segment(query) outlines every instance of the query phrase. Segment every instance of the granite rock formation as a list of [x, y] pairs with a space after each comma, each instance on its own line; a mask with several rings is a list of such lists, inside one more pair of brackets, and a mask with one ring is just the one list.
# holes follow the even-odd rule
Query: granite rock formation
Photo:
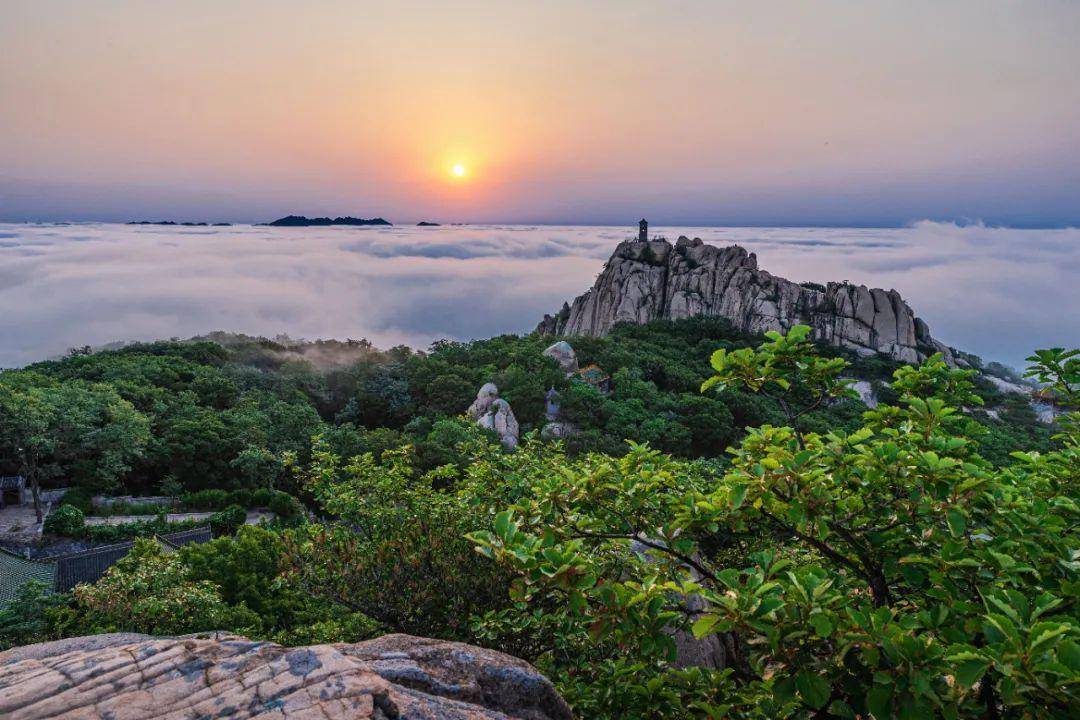
[[571, 374], [579, 369], [578, 361], [576, 353], [571, 345], [565, 341], [558, 341], [544, 350], [542, 354], [546, 357], [554, 359], [564, 373]]
[[495, 431], [505, 449], [513, 450], [517, 447], [520, 432], [519, 425], [508, 402], [499, 398], [497, 386], [492, 383], [485, 383], [479, 391], [477, 397], [467, 410], [466, 414], [479, 427]]
[[519, 425], [508, 402], [504, 399], [498, 398], [493, 401], [487, 412], [477, 420], [477, 425], [482, 428], [492, 430], [498, 434], [501, 443], [506, 450], [513, 450], [517, 447], [519, 440]]
[[489, 382], [483, 385], [479, 390], [476, 398], [466, 411], [466, 413], [470, 419], [476, 420], [488, 412], [493, 402], [499, 397], [497, 385]]
[[559, 314], [545, 316], [536, 329], [542, 334], [604, 336], [619, 322], [643, 323], [658, 319], [678, 319], [696, 316], [719, 316], [730, 320], [737, 329], [754, 333], [787, 329], [796, 324], [810, 325], [815, 339], [867, 355], [881, 353], [901, 361], [916, 363], [939, 351], [949, 364], [956, 364], [951, 349], [931, 336], [929, 329], [895, 290], [870, 289], [865, 286], [832, 282], [825, 286], [801, 285], [758, 269], [756, 256], [739, 246], [719, 247], [705, 244], [699, 239], [680, 237], [674, 245], [666, 241], [625, 241], [618, 246], [591, 289], [563, 307]]
[[159, 638], [129, 634], [114, 634], [41, 643], [0, 653], [0, 716], [9, 720], [57, 719], [176, 720], [195, 718], [247, 718], [257, 716], [329, 720], [402, 718], [456, 720], [571, 720], [571, 711], [548, 680], [527, 663], [505, 654], [465, 644], [392, 634], [368, 642], [290, 648], [219, 633], [206, 637]]

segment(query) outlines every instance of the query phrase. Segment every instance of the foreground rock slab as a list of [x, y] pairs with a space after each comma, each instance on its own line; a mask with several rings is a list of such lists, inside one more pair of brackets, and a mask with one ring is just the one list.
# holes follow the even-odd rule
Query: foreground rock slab
[[9, 720], [99, 718], [103, 720], [125, 720], [271, 717], [330, 720], [359, 718], [417, 720], [571, 720], [571, 711], [549, 681], [530, 665], [509, 655], [469, 645], [396, 634], [361, 643], [290, 648], [223, 634], [200, 637], [158, 638], [127, 633], [75, 638], [0, 652], [0, 717]]

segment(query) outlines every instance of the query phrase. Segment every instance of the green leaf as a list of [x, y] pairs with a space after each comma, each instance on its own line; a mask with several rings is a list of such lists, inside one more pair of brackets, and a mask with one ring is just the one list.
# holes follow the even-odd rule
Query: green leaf
[[715, 386], [719, 392], [724, 389], [724, 384], [719, 376], [713, 376], [703, 381], [699, 392], [704, 393]]
[[803, 671], [797, 674], [795, 681], [796, 687], [800, 696], [806, 704], [815, 709], [820, 709], [827, 703], [831, 694], [831, 688], [828, 682], [819, 674], [809, 671]]
[[868, 709], [877, 720], [885, 720], [891, 717], [891, 701], [893, 693], [893, 689], [892, 685], [874, 684], [867, 693], [866, 698], [866, 704]]
[[946, 520], [951, 534], [954, 538], [958, 538], [962, 537], [966, 528], [966, 516], [959, 510], [954, 508], [947, 511], [946, 516]]
[[1047, 649], [1053, 639], [1065, 634], [1069, 630], [1069, 626], [1064, 624], [1046, 623], [1040, 623], [1031, 630], [1032, 639], [1028, 649], [1029, 654], [1033, 656]]
[[495, 516], [494, 523], [494, 529], [497, 536], [504, 539], [509, 527], [511, 515], [511, 511], [502, 511]]
[[956, 671], [956, 678], [958, 682], [965, 686], [970, 687], [981, 678], [990, 666], [991, 662], [984, 658], [973, 658], [961, 662]]
[[740, 484], [733, 487], [729, 497], [732, 509], [738, 509], [743, 504], [747, 491], [747, 485]]
[[810, 621], [818, 635], [824, 638], [828, 637], [833, 631], [833, 626], [828, 617], [823, 614], [818, 614], [810, 617]]
[[1080, 645], [1071, 640], [1066, 640], [1059, 644], [1057, 651], [1058, 660], [1064, 665], [1074, 672], [1080, 672]]
[[703, 615], [694, 622], [692, 626], [692, 631], [696, 639], [700, 639], [711, 633], [713, 629], [719, 621], [719, 617], [715, 615]]

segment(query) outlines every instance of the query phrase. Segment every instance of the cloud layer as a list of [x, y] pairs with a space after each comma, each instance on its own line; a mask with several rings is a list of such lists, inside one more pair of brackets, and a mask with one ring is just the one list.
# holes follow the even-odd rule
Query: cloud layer
[[[191, 229], [101, 224], [0, 225], [0, 366], [16, 366], [62, 353], [69, 347], [126, 340], [189, 336], [217, 329], [299, 337], [367, 338], [382, 346], [404, 343], [423, 348], [436, 338], [472, 338], [530, 330], [541, 316], [588, 288], [616, 243], [630, 234], [629, 229], [605, 227], [468, 226], [368, 228], [275, 228], [248, 226]], [[760, 267], [797, 281], [845, 280], [899, 290], [941, 340], [984, 356], [1017, 365], [1036, 347], [1080, 344], [1080, 230], [1025, 230], [924, 221], [903, 229], [769, 228], [656, 228], [671, 240], [683, 233], [720, 245], [738, 243], [758, 254]]]

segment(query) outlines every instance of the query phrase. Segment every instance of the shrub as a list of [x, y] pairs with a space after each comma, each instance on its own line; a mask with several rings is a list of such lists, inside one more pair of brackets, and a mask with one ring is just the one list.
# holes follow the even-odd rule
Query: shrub
[[0, 606], [0, 651], [17, 646], [41, 642], [52, 639], [54, 630], [53, 623], [55, 614], [69, 599], [68, 595], [53, 593], [50, 586], [41, 581], [31, 580], [20, 587], [16, 596], [7, 602], [6, 606]]
[[272, 512], [280, 519], [286, 521], [292, 520], [301, 515], [303, 510], [298, 500], [288, 493], [280, 492], [276, 492], [271, 497], [267, 507]]
[[266, 488], [260, 488], [252, 491], [250, 503], [250, 507], [257, 508], [262, 508], [269, 507], [274, 497], [276, 491]]
[[193, 510], [208, 511], [221, 509], [225, 507], [229, 504], [229, 492], [221, 489], [205, 489], [194, 492], [187, 493], [181, 497], [181, 502], [184, 507]]
[[230, 505], [239, 505], [245, 508], [248, 508], [252, 506], [252, 492], [247, 489], [238, 489], [230, 492], [225, 506]]
[[79, 536], [91, 541], [101, 543], [115, 543], [142, 537], [149, 537], [153, 535], [162, 535], [192, 529], [206, 525], [206, 520], [188, 520], [167, 522], [162, 515], [150, 520], [142, 520], [133, 522], [111, 525], [86, 525]]
[[83, 633], [130, 632], [171, 635], [227, 628], [239, 630], [259, 627], [259, 617], [242, 605], [232, 607], [225, 603], [217, 586], [207, 581], [193, 579], [189, 568], [178, 555], [165, 553], [157, 543], [147, 540], [137, 540], [131, 552], [107, 571], [103, 578], [93, 585], [79, 585], [74, 589], [75, 609], [80, 616]]
[[234, 534], [245, 523], [247, 515], [246, 509], [239, 505], [231, 505], [214, 514], [209, 520], [210, 525], [216, 535]]
[[115, 501], [107, 505], [94, 507], [89, 514], [106, 517], [125, 515], [156, 515], [169, 509], [169, 505], [150, 502], [126, 501]]
[[308, 525], [285, 535], [285, 577], [314, 597], [371, 618], [390, 631], [461, 640], [474, 640], [470, 620], [486, 612], [504, 609], [509, 603], [506, 590], [509, 574], [475, 554], [464, 533], [482, 527], [487, 513], [464, 497], [433, 489], [446, 481], [434, 471], [418, 479], [407, 450], [383, 452], [382, 463], [376, 463], [371, 452], [354, 459], [345, 469], [320, 439], [313, 450], [313, 465], [307, 475], [307, 485], [328, 515], [340, 519], [338, 526]]
[[58, 504], [62, 506], [66, 505], [75, 507], [79, 509], [85, 514], [91, 513], [93, 509], [93, 505], [92, 501], [93, 493], [84, 488], [77, 487], [66, 491]]
[[81, 535], [85, 526], [85, 517], [83, 511], [75, 505], [62, 505], [46, 517], [43, 530], [48, 533], [69, 537], [77, 537]]

